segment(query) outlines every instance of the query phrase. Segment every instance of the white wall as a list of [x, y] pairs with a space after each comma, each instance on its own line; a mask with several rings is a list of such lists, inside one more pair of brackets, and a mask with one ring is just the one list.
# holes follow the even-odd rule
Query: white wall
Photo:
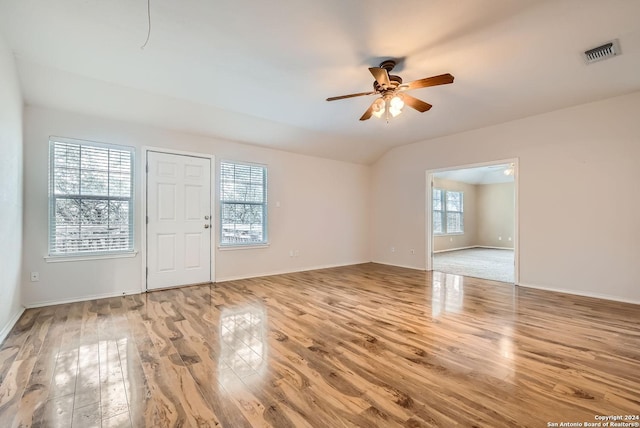
[[[640, 107], [640, 92], [628, 95], [394, 149], [370, 167], [303, 156], [215, 139], [49, 109], [28, 106], [25, 116], [25, 181], [24, 196], [23, 303], [32, 305], [141, 291], [141, 255], [136, 258], [62, 263], [44, 263], [47, 247], [47, 148], [49, 134], [135, 146], [139, 157], [143, 145], [214, 154], [217, 158], [264, 163], [269, 166], [269, 230], [271, 245], [268, 249], [216, 251], [216, 280], [370, 261], [425, 269], [425, 216], [426, 170], [486, 162], [499, 159], [519, 158], [520, 284], [640, 303], [640, 199], [636, 190], [640, 179], [640, 122], [636, 117]], [[2, 168], [2, 191], [13, 188], [1, 213], [14, 225], [7, 233], [9, 245], [3, 245], [3, 276], [20, 266], [19, 257], [19, 190], [19, 161]], [[19, 158], [20, 97], [15, 83], [9, 90], [17, 95], [2, 100], [3, 137], [9, 128], [14, 144], [8, 152]], [[18, 288], [3, 277], [2, 296], [3, 313], [18, 313]], [[41, 282], [30, 283], [29, 271], [40, 271]], [[137, 177], [136, 209], [140, 210], [140, 176]], [[299, 250], [299, 258], [288, 257], [291, 250]], [[14, 76], [3, 63], [2, 73]], [[140, 250], [140, 236], [137, 232], [136, 248]], [[136, 231], [141, 226], [136, 215]]]
[[22, 125], [23, 104], [13, 56], [0, 35], [0, 200], [0, 262], [0, 342], [4, 339], [22, 311], [20, 292], [21, 277], [22, 221], [23, 210], [22, 197], [23, 146]]
[[[370, 168], [365, 166], [299, 155], [200, 136], [38, 107], [27, 107], [25, 111], [25, 203], [25, 226], [23, 282], [24, 303], [30, 306], [102, 296], [140, 292], [143, 286], [141, 278], [142, 264], [141, 257], [105, 260], [46, 263], [43, 257], [47, 255], [47, 224], [48, 140], [50, 135], [135, 146], [138, 166], [144, 145], [215, 155], [217, 163], [222, 159], [268, 164], [268, 194], [269, 202], [268, 223], [270, 244], [269, 248], [216, 251], [215, 260], [216, 280], [222, 280], [370, 261], [369, 220]], [[140, 251], [141, 174], [136, 175], [136, 234], [135, 247]], [[28, 277], [30, 271], [40, 271], [40, 282], [32, 283]], [[298, 250], [299, 257], [289, 257], [290, 250]], [[220, 229], [216, 214], [215, 233]]]
[[[425, 216], [426, 170], [486, 162], [499, 159], [519, 158], [519, 218], [520, 284], [640, 303], [640, 199], [638, 191], [640, 180], [640, 92], [623, 96], [393, 149], [380, 159], [372, 168], [372, 257], [374, 261], [423, 269], [426, 265], [425, 246]], [[410, 248], [416, 248], [415, 256], [410, 254]], [[388, 251], [393, 245], [395, 252]]]
[[476, 185], [477, 199], [477, 210], [476, 212], [478, 225], [477, 232], [477, 245], [501, 248], [514, 248], [515, 214], [515, 183], [510, 182], [508, 183], [480, 184]]

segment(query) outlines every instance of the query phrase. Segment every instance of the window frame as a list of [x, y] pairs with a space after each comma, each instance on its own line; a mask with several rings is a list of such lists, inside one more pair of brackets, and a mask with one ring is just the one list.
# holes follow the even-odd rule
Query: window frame
[[[432, 230], [434, 236], [461, 235], [464, 234], [464, 191], [449, 190], [442, 188], [438, 188], [434, 187], [432, 191], [432, 199], [431, 203], [433, 220], [432, 218]], [[447, 204], [447, 193], [456, 193], [460, 194], [460, 211], [456, 210], [449, 210]], [[460, 215], [460, 220], [461, 230], [449, 231], [448, 213]], [[433, 209], [433, 202], [435, 199], [436, 192], [440, 192], [440, 202], [442, 209], [438, 210]], [[440, 216], [441, 224], [443, 228], [443, 232], [436, 232], [434, 225], [436, 216]]]
[[[268, 232], [268, 165], [264, 164], [226, 159], [222, 159], [219, 163], [220, 172], [218, 176], [219, 182], [219, 195], [218, 199], [219, 207], [219, 237], [218, 244], [220, 249], [233, 249], [254, 248], [269, 247]], [[262, 206], [262, 240], [258, 242], [254, 241], [242, 242], [224, 242], [224, 209], [225, 205], [251, 205]], [[223, 168], [223, 164], [228, 164], [252, 167], [256, 167], [262, 169], [262, 202], [244, 201], [228, 201], [223, 199], [223, 188], [225, 181], [222, 175]]]
[[[432, 191], [432, 198], [431, 203], [433, 220], [432, 218], [432, 226], [433, 234], [438, 236], [446, 234], [446, 225], [443, 221], [445, 212], [444, 199], [445, 190], [434, 187]], [[440, 194], [439, 200], [441, 209], [437, 210], [433, 208], [434, 206], [434, 202], [436, 199], [436, 193]], [[435, 219], [440, 217], [440, 224], [442, 231], [436, 231], [435, 226]]]
[[[126, 257], [132, 257], [136, 255], [135, 246], [135, 162], [135, 148], [130, 146], [53, 136], [49, 136], [48, 204], [48, 225], [47, 230], [48, 236], [46, 261], [87, 260], [101, 258]], [[88, 251], [74, 251], [64, 252], [56, 251], [55, 239], [56, 211], [56, 202], [59, 199], [100, 200], [115, 201], [126, 201], [129, 205], [129, 211], [127, 217], [127, 221], [129, 240], [127, 248], [121, 248], [110, 250]], [[84, 147], [123, 151], [130, 153], [129, 196], [110, 196], [108, 191], [106, 196], [82, 195], [80, 187], [77, 194], [68, 193], [63, 195], [57, 195], [55, 189], [56, 182], [55, 177], [56, 168], [54, 156], [56, 143], [80, 146], [80, 150]], [[107, 182], [109, 179], [109, 168], [107, 168]], [[82, 168], [81, 166], [78, 173], [81, 174]]]

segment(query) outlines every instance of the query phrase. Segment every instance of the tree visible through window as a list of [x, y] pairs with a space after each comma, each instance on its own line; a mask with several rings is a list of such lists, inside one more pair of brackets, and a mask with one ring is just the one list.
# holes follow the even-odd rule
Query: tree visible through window
[[432, 197], [433, 227], [433, 234], [464, 233], [464, 221], [463, 198], [463, 192], [451, 191], [434, 188]]
[[50, 139], [49, 255], [64, 255], [124, 252], [133, 251], [133, 148], [58, 138]]
[[263, 244], [267, 242], [266, 224], [267, 208], [267, 168], [261, 165], [238, 163], [222, 161], [220, 167], [221, 172], [220, 187], [221, 233], [220, 241], [221, 245], [248, 245]]

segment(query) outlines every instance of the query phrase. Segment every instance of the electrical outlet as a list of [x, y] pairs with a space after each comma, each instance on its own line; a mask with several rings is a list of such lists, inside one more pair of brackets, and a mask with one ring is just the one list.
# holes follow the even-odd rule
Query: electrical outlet
[[39, 272], [31, 272], [30, 274], [30, 278], [31, 282], [38, 282], [39, 280]]
[[294, 250], [290, 250], [289, 255], [290, 257], [294, 257]]
[[413, 256], [415, 254], [415, 250], [413, 249], [411, 249], [410, 252]]

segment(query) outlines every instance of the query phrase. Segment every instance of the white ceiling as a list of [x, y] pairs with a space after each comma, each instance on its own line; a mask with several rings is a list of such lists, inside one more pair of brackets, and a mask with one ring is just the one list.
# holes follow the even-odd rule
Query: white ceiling
[[[360, 163], [371, 163], [390, 148], [640, 90], [640, 0], [402, 0], [398, 1], [290, 0], [255, 1], [151, 0], [151, 33], [148, 45], [141, 49], [147, 35], [147, 0], [0, 0], [0, 30], [16, 56], [26, 102], [208, 135], [302, 153]], [[389, 123], [374, 118], [364, 122], [357, 120], [375, 98], [363, 97], [326, 103], [326, 97], [370, 90], [373, 80], [367, 69], [390, 57], [405, 59], [394, 71], [408, 81], [448, 72], [455, 76], [454, 84], [416, 90], [411, 93], [435, 106], [424, 114], [409, 109]], [[618, 37], [623, 55], [586, 66], [580, 52]]]
[[514, 182], [514, 175], [504, 175], [505, 170], [511, 165], [507, 163], [505, 164], [500, 164], [487, 166], [450, 170], [438, 172], [432, 175], [437, 178], [466, 183], [471, 184], [490, 184]]

